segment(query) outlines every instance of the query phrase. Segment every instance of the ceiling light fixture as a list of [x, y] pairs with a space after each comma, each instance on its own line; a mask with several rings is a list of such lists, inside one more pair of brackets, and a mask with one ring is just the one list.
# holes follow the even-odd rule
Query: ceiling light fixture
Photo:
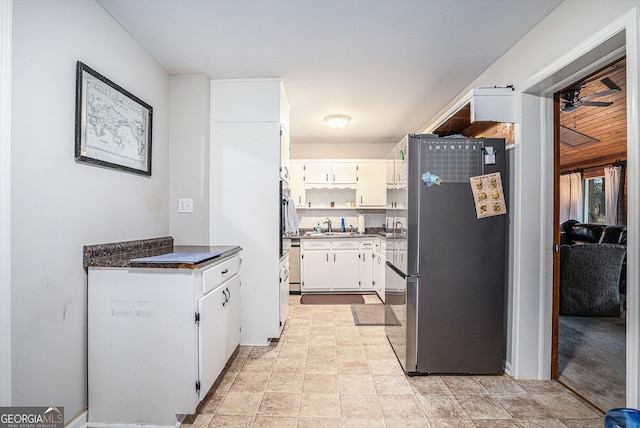
[[335, 115], [330, 115], [324, 118], [324, 120], [330, 127], [335, 128], [342, 128], [347, 125], [347, 124], [351, 119], [351, 117], [346, 115], [340, 114], [333, 114]]

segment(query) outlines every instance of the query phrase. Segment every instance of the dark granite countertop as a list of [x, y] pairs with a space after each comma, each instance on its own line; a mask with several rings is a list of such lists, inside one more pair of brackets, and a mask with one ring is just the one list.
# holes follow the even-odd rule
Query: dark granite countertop
[[387, 234], [380, 228], [367, 228], [363, 234], [359, 234], [358, 232], [346, 232], [318, 233], [312, 230], [301, 230], [299, 235], [289, 237], [293, 239], [318, 239], [351, 238], [386, 238]]
[[[173, 237], [163, 237], [139, 240], [84, 246], [83, 253], [83, 265], [85, 269], [99, 267], [138, 268], [154, 268], [191, 269], [200, 268], [212, 263], [231, 256], [243, 250], [238, 246], [189, 246], [183, 245], [173, 246]], [[131, 261], [134, 259], [158, 257], [156, 256], [165, 256], [158, 260], [141, 260]]]

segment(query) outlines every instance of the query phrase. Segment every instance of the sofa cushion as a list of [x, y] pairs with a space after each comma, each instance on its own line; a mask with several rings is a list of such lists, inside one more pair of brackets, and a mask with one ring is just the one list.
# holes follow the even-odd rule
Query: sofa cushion
[[626, 226], [616, 225], [608, 225], [603, 231], [600, 241], [602, 243], [606, 243], [626, 245], [627, 240], [626, 238], [627, 230]]
[[586, 244], [582, 245], [562, 245], [561, 250], [560, 296], [560, 315], [589, 316], [620, 316], [619, 284], [623, 261], [626, 253], [626, 246], [614, 244]]

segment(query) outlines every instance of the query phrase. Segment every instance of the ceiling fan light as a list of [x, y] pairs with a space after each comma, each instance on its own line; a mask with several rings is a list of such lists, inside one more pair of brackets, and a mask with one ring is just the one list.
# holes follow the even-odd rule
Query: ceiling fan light
[[565, 103], [563, 107], [562, 106], [561, 111], [565, 113], [569, 113], [575, 111], [578, 107], [577, 105], [570, 103]]
[[351, 119], [351, 117], [346, 115], [340, 114], [333, 114], [335, 115], [330, 115], [325, 117], [324, 120], [327, 124], [328, 125], [333, 128], [342, 128], [347, 125], [347, 124]]

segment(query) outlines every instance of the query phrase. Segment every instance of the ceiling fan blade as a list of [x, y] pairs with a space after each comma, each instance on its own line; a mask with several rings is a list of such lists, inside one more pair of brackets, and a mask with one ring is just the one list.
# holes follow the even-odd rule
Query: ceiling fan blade
[[608, 77], [606, 77], [601, 80], [601, 82], [604, 84], [611, 90], [615, 90], [618, 92], [622, 91], [621, 87], [614, 82]]
[[606, 91], [593, 94], [582, 97], [581, 99], [587, 101], [591, 99], [592, 99], [605, 96], [610, 95], [616, 94], [620, 92], [620, 90], [612, 89]]
[[609, 106], [613, 104], [613, 102], [597, 102], [589, 101], [585, 101], [580, 104], [582, 106], [605, 107]]

